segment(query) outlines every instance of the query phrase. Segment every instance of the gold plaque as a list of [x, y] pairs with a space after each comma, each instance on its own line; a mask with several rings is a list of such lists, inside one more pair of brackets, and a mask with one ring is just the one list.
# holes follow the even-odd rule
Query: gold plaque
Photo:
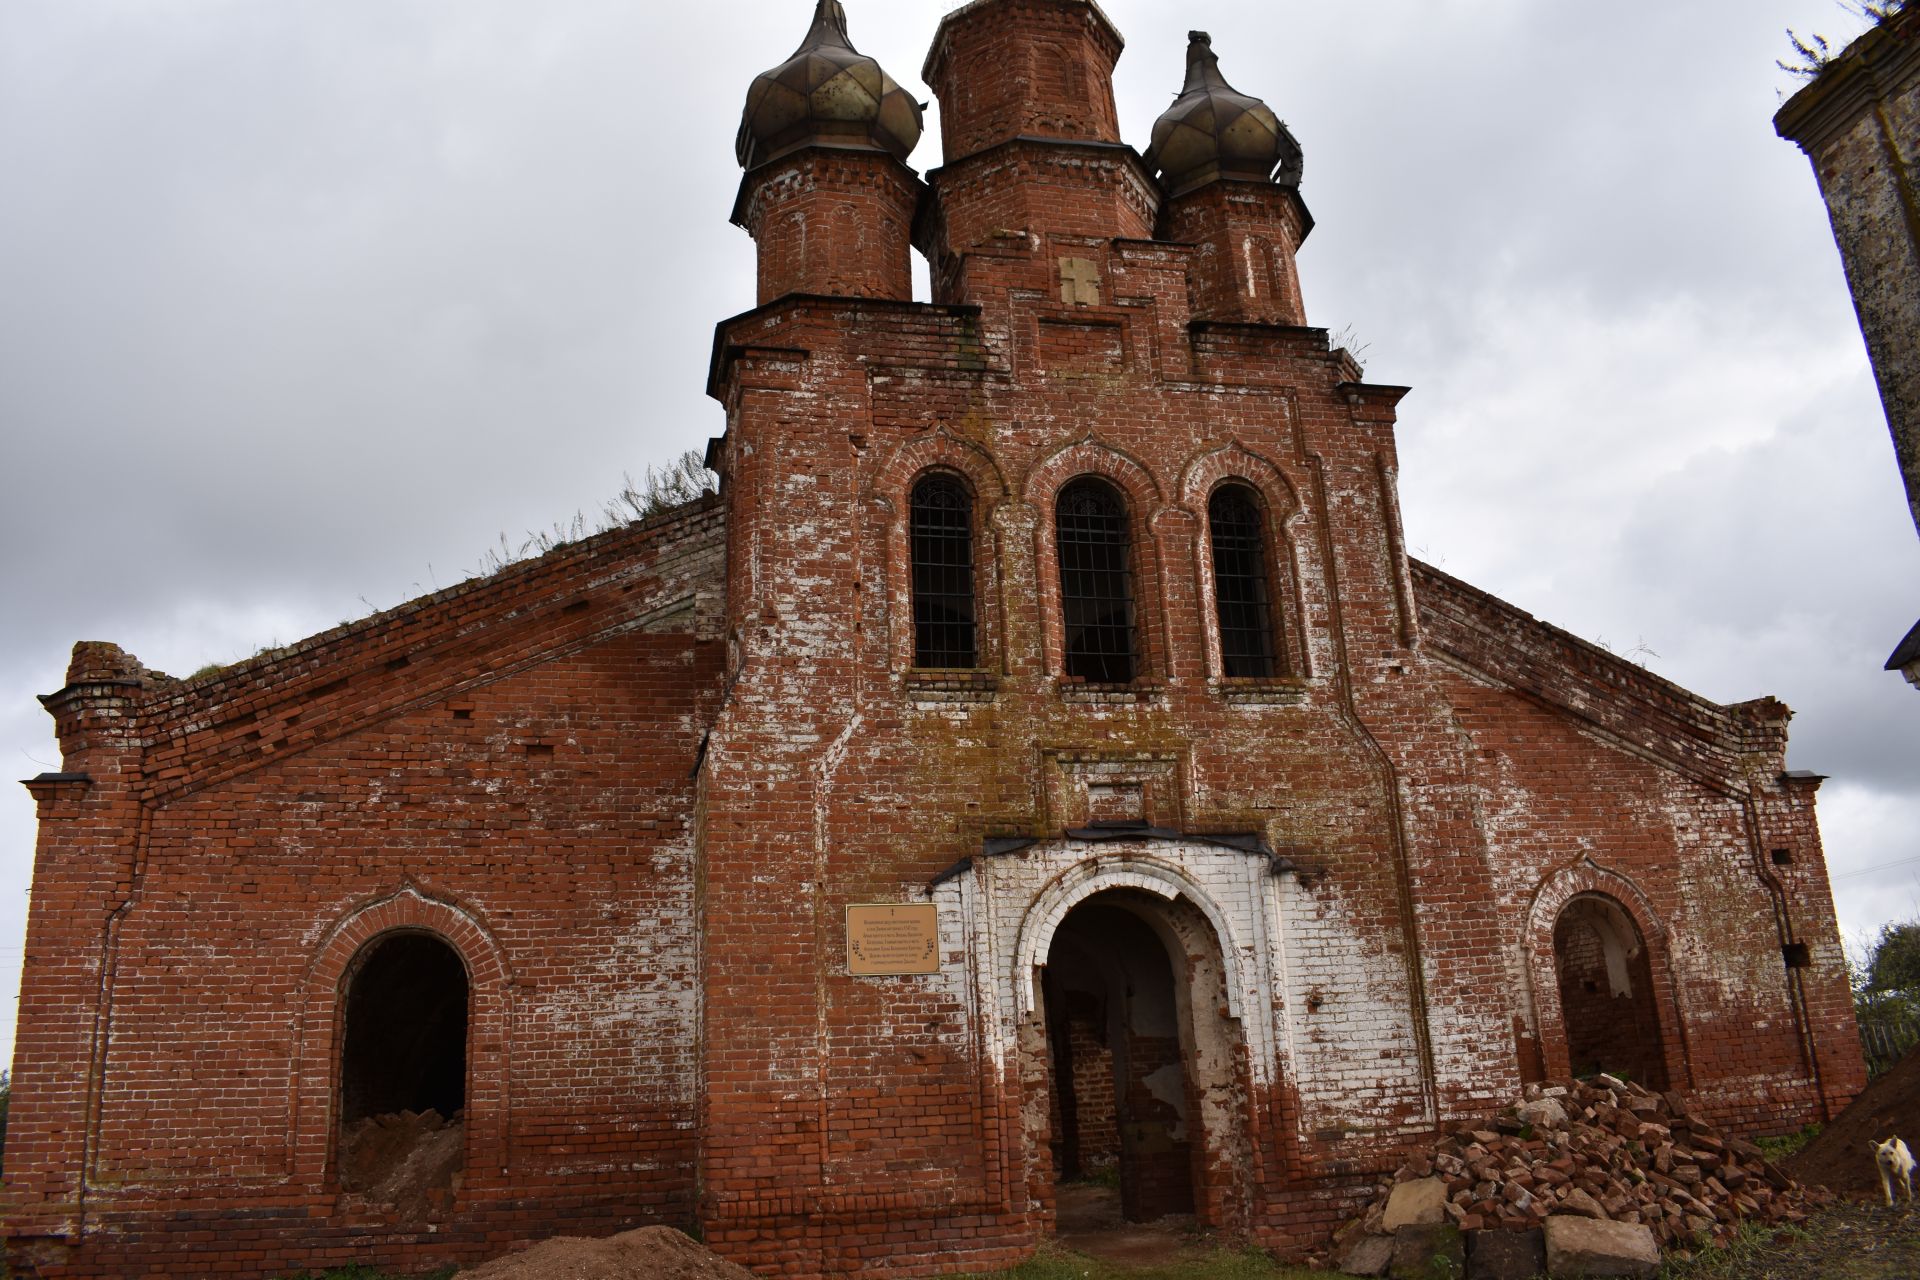
[[936, 973], [940, 967], [937, 906], [929, 904], [849, 904], [846, 909], [848, 973], [860, 976]]

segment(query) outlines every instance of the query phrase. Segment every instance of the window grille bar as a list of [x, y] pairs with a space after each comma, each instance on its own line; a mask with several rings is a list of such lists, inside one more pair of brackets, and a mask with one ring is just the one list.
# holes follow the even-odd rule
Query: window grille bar
[[1056, 507], [1056, 540], [1060, 572], [1066, 675], [1102, 683], [1127, 683], [1136, 675], [1135, 614], [1131, 581], [1129, 529], [1126, 509], [1119, 495], [1101, 482], [1080, 479], [1063, 489]]
[[975, 609], [971, 495], [956, 478], [935, 474], [922, 479], [913, 490], [911, 501], [911, 567], [915, 637], [915, 665], [924, 668], [975, 668], [978, 663]]
[[1210, 537], [1212, 545], [1217, 622], [1224, 675], [1231, 677], [1268, 678], [1275, 674], [1273, 616], [1266, 569], [1265, 538], [1260, 510], [1250, 495], [1235, 485], [1218, 489], [1209, 502]]

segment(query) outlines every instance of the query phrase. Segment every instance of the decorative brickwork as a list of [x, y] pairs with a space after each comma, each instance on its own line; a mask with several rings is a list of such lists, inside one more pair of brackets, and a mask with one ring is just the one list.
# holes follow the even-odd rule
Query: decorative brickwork
[[[82, 1277], [468, 1262], [528, 1237], [674, 1222], [768, 1276], [928, 1275], [1009, 1265], [1051, 1230], [1071, 1091], [1082, 1165], [1111, 1156], [1134, 1216], [1190, 1207], [1204, 1225], [1286, 1251], [1309, 1246], [1435, 1129], [1509, 1103], [1525, 1080], [1568, 1070], [1610, 1006], [1570, 1008], [1562, 976], [1627, 994], [1636, 1042], [1702, 1112], [1741, 1131], [1781, 1131], [1833, 1114], [1864, 1080], [1808, 778], [1785, 773], [1786, 707], [1711, 704], [1408, 557], [1396, 503], [1395, 386], [1373, 384], [1298, 313], [1293, 252], [1309, 223], [1296, 194], [1240, 176], [1180, 194], [1184, 243], [1152, 238], [1166, 194], [1113, 127], [1108, 79], [1119, 37], [1085, 0], [980, 0], [943, 21], [931, 61], [952, 161], [922, 190], [892, 154], [801, 140], [747, 175], [741, 205], [762, 257], [762, 304], [719, 325], [708, 386], [728, 420], [712, 451], [721, 496], [192, 681], [169, 680], [108, 645], [78, 645], [67, 687], [49, 697], [65, 764], [32, 784], [41, 818], [6, 1174], [10, 1258], [20, 1276]], [[353, 1196], [338, 1183], [344, 1033], [357, 957], [384, 937], [441, 938], [464, 965], [469, 993], [461, 1182], [427, 1217]], [[1124, 498], [1137, 647], [1132, 681], [1068, 677], [1056, 503], [1085, 479]], [[916, 668], [911, 492], [935, 472], [965, 489], [974, 575], [974, 668]], [[1230, 676], [1222, 656], [1209, 503], [1227, 485], [1255, 509], [1274, 621], [1272, 674]], [[932, 904], [933, 949], [890, 976], [850, 972], [849, 905]], [[897, 234], [911, 195], [937, 301], [907, 301]], [[1246, 217], [1268, 219], [1264, 274], [1232, 268]]]

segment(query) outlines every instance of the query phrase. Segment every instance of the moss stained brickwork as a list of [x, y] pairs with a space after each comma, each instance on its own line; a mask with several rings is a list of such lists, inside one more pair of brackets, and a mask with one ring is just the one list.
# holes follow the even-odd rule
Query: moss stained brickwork
[[[1578, 983], [1628, 982], [1644, 1061], [1737, 1130], [1788, 1131], [1843, 1107], [1863, 1077], [1813, 808], [1817, 780], [1786, 774], [1783, 705], [1715, 706], [1408, 557], [1398, 518], [1394, 419], [1405, 388], [1372, 383], [1305, 318], [1293, 257], [1312, 224], [1288, 168], [1272, 180], [1228, 172], [1172, 197], [1116, 129], [1109, 80], [1120, 36], [1086, 0], [978, 0], [941, 21], [930, 58], [948, 159], [925, 179], [845, 125], [808, 142], [804, 98], [777, 113], [782, 148], [754, 145], [737, 206], [761, 253], [761, 304], [718, 325], [708, 388], [725, 409], [720, 496], [189, 683], [165, 679], [108, 645], [80, 645], [67, 687], [50, 697], [66, 760], [33, 784], [42, 816], [6, 1177], [10, 1256], [19, 1274], [51, 1277], [470, 1261], [525, 1238], [670, 1221], [765, 1275], [932, 1274], [1013, 1263], [1051, 1230], [1068, 1111], [1137, 1214], [1190, 1205], [1203, 1224], [1283, 1250], [1309, 1246], [1436, 1128], [1495, 1110], [1594, 1038], [1566, 1021], [1613, 1008]], [[469, 987], [459, 1178], [426, 1219], [340, 1187], [342, 1051], [364, 957], [394, 934], [431, 934], [459, 954]], [[915, 485], [938, 472], [966, 494], [974, 667], [917, 668]], [[924, 972], [853, 977], [846, 959], [848, 905], [932, 902], [938, 923]], [[1257, 532], [1259, 572], [1217, 581], [1210, 504], [1228, 485]], [[1061, 495], [1093, 484], [1119, 518], [1098, 583]], [[1085, 679], [1083, 602], [1095, 596], [1124, 648], [1124, 680]], [[1259, 669], [1221, 637], [1221, 606], [1259, 580]], [[911, 302], [899, 245], [905, 226], [933, 266], [933, 299]], [[1112, 1077], [1059, 1085], [1057, 1060]]]

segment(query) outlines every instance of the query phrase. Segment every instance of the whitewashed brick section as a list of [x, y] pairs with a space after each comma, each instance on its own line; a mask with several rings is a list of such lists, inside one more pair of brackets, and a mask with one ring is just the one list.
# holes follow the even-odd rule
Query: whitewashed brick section
[[1012, 854], [976, 859], [970, 870], [938, 886], [933, 896], [942, 909], [943, 949], [948, 965], [970, 964], [988, 1053], [1003, 1068], [1017, 1048], [1016, 1028], [1034, 1010], [1035, 968], [1044, 964], [1054, 932], [1073, 907], [1099, 893], [1125, 888], [1189, 901], [1210, 921], [1222, 948], [1230, 1015], [1240, 1022], [1254, 1087], [1291, 1086], [1306, 1130], [1358, 1133], [1430, 1125], [1433, 1121], [1404, 967], [1354, 922], [1324, 886], [1308, 893], [1294, 878], [1273, 876], [1264, 857], [1199, 842], [1166, 840], [1091, 843], [1067, 840], [1042, 843]]

